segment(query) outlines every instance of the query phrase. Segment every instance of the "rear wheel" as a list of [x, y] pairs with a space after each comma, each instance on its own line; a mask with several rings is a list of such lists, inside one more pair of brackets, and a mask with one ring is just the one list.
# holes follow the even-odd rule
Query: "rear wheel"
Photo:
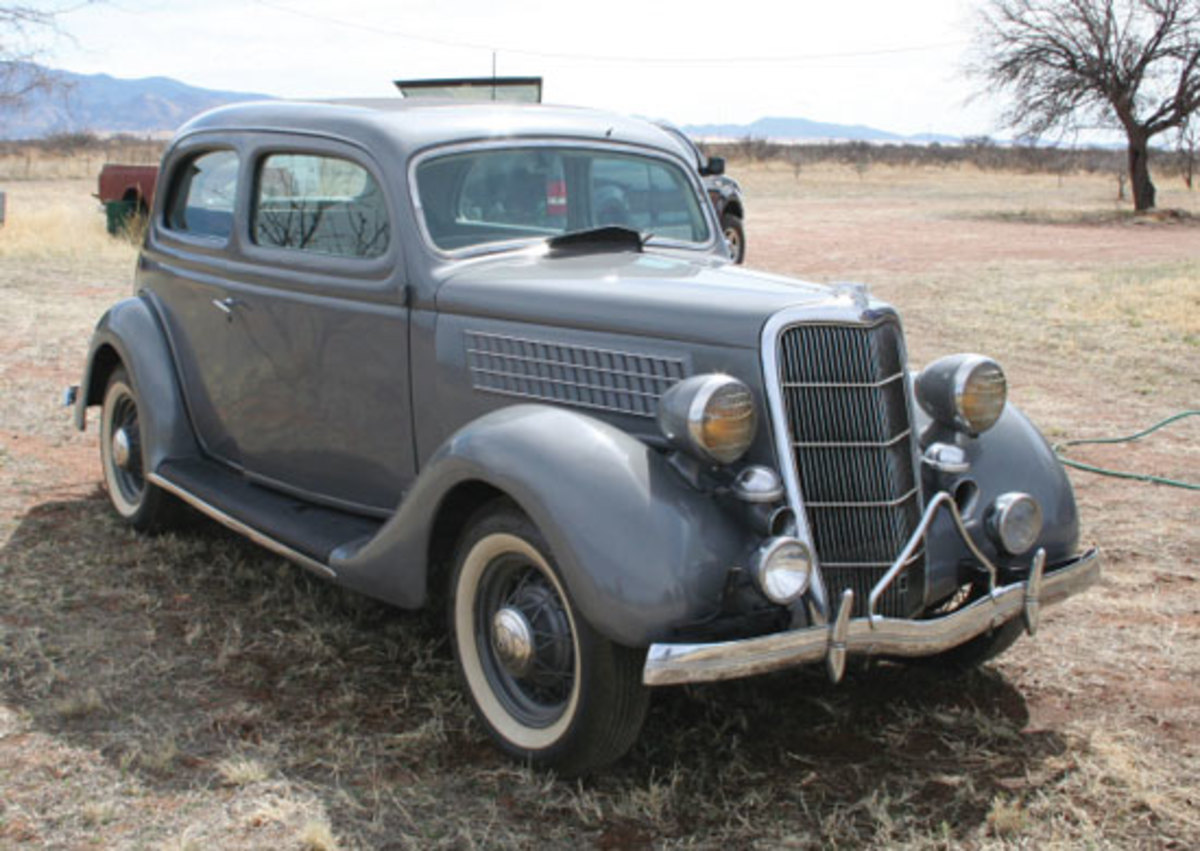
[[644, 653], [614, 644], [592, 630], [575, 609], [558, 574], [548, 547], [530, 520], [509, 502], [498, 502], [478, 514], [460, 544], [451, 588], [450, 619], [455, 651], [466, 690], [480, 720], [501, 749], [515, 757], [569, 776], [582, 774], [619, 759], [637, 739], [648, 706], [648, 691], [640, 682]]
[[100, 432], [100, 448], [102, 469], [111, 504], [123, 518], [140, 531], [152, 532], [161, 531], [177, 524], [182, 506], [173, 496], [146, 480], [145, 448], [142, 437], [139, 399], [131, 380], [123, 367], [117, 367], [110, 376], [103, 399]]

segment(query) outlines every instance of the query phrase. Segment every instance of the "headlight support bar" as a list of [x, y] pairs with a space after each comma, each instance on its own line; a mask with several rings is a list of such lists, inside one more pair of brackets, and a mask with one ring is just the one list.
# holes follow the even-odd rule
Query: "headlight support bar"
[[[869, 595], [867, 617], [873, 627], [881, 617], [876, 612], [878, 601], [907, 565], [910, 559], [923, 540], [930, 526], [943, 506], [948, 509], [962, 539], [972, 554], [987, 571], [989, 576], [989, 596], [995, 599], [996, 585], [998, 572], [996, 567], [978, 547], [969, 534], [957, 505], [951, 494], [945, 491], [940, 491], [930, 501], [918, 525], [904, 548], [885, 574], [875, 585]], [[1044, 552], [1041, 559], [1044, 563]]]

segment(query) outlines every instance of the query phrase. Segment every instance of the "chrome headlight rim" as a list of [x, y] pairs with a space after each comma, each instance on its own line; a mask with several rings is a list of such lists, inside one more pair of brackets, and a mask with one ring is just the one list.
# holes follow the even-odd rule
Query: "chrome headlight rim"
[[[742, 458], [749, 449], [757, 435], [758, 417], [753, 393], [747, 384], [734, 376], [722, 373], [707, 373], [685, 379], [670, 387], [659, 401], [658, 424], [664, 435], [674, 444], [702, 461], [720, 466], [732, 464]], [[724, 446], [715, 446], [709, 443], [704, 432], [710, 418], [710, 405], [723, 392], [743, 393], [747, 402], [746, 415], [749, 421], [744, 439]]]
[[[942, 426], [976, 437], [994, 426], [1002, 417], [1007, 406], [1007, 378], [1002, 366], [994, 359], [981, 354], [965, 353], [942, 357], [927, 365], [916, 377], [914, 388], [920, 407]], [[982, 419], [977, 409], [972, 417], [972, 408], [984, 410]], [[979, 383], [990, 380], [990, 386]]]
[[[1027, 492], [1006, 492], [993, 500], [988, 517], [988, 528], [994, 541], [1005, 553], [1015, 556], [1023, 555], [1033, 549], [1041, 535], [1044, 525], [1044, 513], [1040, 502]], [[1022, 518], [1020, 513], [1032, 511], [1032, 522], [1028, 517]]]
[[[1000, 419], [1007, 404], [1007, 377], [999, 363], [992, 358], [977, 354], [970, 354], [964, 356], [955, 373], [954, 380], [954, 403], [957, 425], [961, 430], [973, 435], [977, 435], [991, 428]], [[966, 415], [964, 399], [971, 390], [970, 383], [977, 378], [980, 370], [992, 369], [999, 375], [1001, 386], [1001, 400], [994, 417], [980, 421], [974, 422]]]
[[[801, 598], [811, 586], [814, 561], [810, 547], [801, 540], [790, 536], [779, 536], [766, 540], [756, 552], [751, 567], [751, 572], [758, 588], [768, 600], [779, 605], [788, 605]], [[791, 570], [791, 577], [779, 577], [785, 569], [781, 562], [786, 550], [799, 550], [790, 557], [800, 558], [804, 566], [801, 571]]]

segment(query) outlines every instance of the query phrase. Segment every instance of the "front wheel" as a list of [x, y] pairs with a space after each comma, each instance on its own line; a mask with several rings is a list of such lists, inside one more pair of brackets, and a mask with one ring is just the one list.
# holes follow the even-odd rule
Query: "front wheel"
[[731, 258], [735, 264], [742, 264], [745, 258], [746, 245], [744, 225], [740, 217], [727, 213], [721, 216], [722, 229], [725, 239], [729, 246]]
[[923, 664], [954, 674], [966, 673], [999, 656], [1012, 646], [1026, 632], [1023, 620], [1018, 617], [951, 649], [922, 660]]
[[450, 619], [455, 652], [466, 691], [480, 720], [501, 749], [517, 758], [568, 776], [577, 776], [617, 760], [630, 748], [640, 732], [648, 704], [648, 691], [639, 681], [644, 653], [616, 645], [593, 631], [572, 604], [544, 541], [530, 520], [510, 503], [500, 501], [476, 516], [459, 546], [451, 588]]
[[[1011, 647], [1026, 631], [1024, 619], [1017, 617], [976, 636], [960, 645], [930, 656], [913, 658], [909, 661], [924, 667], [953, 675], [964, 674], [999, 656]], [[986, 585], [982, 580], [965, 587], [938, 611], [951, 613], [979, 599], [989, 593]]]

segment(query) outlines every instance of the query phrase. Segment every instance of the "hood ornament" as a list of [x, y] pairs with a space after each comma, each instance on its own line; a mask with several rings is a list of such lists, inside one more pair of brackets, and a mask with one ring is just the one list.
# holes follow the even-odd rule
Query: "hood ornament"
[[848, 299], [860, 310], [868, 309], [870, 298], [869, 285], [859, 282], [837, 282], [832, 285], [835, 297]]

